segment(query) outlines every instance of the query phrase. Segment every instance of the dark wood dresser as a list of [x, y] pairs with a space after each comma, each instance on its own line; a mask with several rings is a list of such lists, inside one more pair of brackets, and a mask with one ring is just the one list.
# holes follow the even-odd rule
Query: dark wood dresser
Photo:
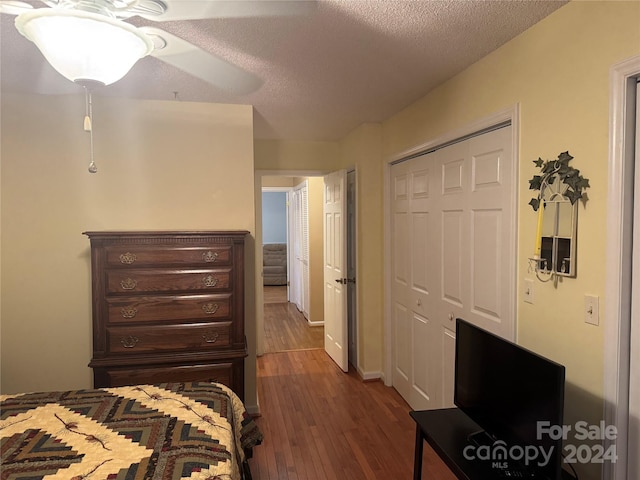
[[244, 242], [247, 231], [113, 231], [109, 232], [83, 232], [90, 238], [91, 250], [93, 312], [93, 356], [89, 365], [94, 371], [95, 388], [141, 384], [193, 381], [213, 381], [225, 384], [244, 399], [244, 359], [247, 354], [244, 327]]

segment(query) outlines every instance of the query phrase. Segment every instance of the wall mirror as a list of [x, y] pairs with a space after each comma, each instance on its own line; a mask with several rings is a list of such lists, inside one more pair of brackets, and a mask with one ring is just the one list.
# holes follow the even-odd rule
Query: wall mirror
[[541, 237], [541, 248], [540, 255], [541, 259], [540, 270], [562, 276], [571, 277], [576, 277], [576, 247], [578, 202], [572, 204], [569, 198], [565, 196], [568, 186], [557, 178], [548, 184], [542, 195], [544, 203], [544, 210]]

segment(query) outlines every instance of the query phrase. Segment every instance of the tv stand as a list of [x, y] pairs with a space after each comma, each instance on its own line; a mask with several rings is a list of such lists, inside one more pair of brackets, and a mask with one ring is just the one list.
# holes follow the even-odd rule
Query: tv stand
[[469, 434], [466, 439], [471, 443], [477, 446], [489, 446], [494, 444], [496, 440], [492, 435], [483, 430], [479, 430]]
[[[422, 474], [423, 441], [427, 441], [456, 477], [462, 480], [503, 480], [507, 478], [528, 478], [519, 475], [517, 470], [504, 469], [499, 465], [486, 461], [470, 460], [464, 456], [465, 448], [471, 444], [469, 438], [484, 431], [463, 412], [457, 408], [444, 409], [419, 411], [411, 411], [410, 414], [416, 423], [416, 432], [414, 466], [414, 480], [421, 480]], [[562, 470], [562, 480], [574, 478]]]

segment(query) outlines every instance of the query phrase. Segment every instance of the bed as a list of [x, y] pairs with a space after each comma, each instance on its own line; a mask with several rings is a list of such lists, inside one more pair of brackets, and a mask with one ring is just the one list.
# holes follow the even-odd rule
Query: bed
[[253, 447], [262, 443], [262, 433], [237, 396], [224, 385], [201, 382], [192, 382], [55, 392], [0, 395], [1, 479], [14, 478], [76, 480], [118, 480], [163, 479], [226, 480], [251, 479], [247, 459], [251, 456]]

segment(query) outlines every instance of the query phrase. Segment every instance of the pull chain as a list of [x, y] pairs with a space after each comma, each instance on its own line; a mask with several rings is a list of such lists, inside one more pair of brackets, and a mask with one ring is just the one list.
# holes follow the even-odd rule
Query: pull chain
[[98, 170], [94, 160], [93, 125], [92, 98], [91, 93], [86, 86], [85, 89], [85, 111], [84, 126], [84, 130], [90, 134], [90, 163], [88, 169], [89, 173], [97, 173]]

